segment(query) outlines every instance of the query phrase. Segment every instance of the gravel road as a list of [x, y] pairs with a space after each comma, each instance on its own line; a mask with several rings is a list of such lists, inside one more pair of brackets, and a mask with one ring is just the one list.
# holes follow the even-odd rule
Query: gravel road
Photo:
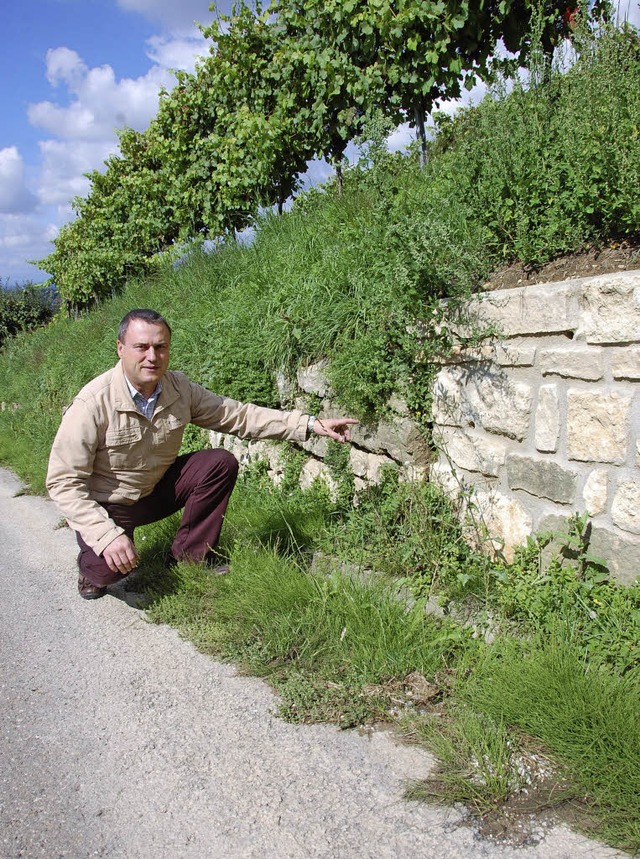
[[327, 726], [292, 726], [274, 717], [275, 696], [262, 681], [246, 677], [198, 652], [169, 628], [148, 624], [142, 611], [111, 595], [97, 601], [81, 601], [75, 589], [75, 542], [69, 529], [56, 529], [59, 517], [53, 505], [42, 498], [16, 495], [21, 486], [10, 473], [0, 470], [0, 519], [2, 596], [0, 602], [0, 854], [5, 859], [84, 859], [91, 856], [118, 859], [382, 859], [476, 857], [495, 859], [606, 859], [622, 855], [559, 827], [543, 830], [538, 843], [518, 849], [480, 840], [459, 813], [402, 800], [405, 779], [425, 775], [433, 762], [423, 751], [398, 745], [388, 733], [342, 732]]

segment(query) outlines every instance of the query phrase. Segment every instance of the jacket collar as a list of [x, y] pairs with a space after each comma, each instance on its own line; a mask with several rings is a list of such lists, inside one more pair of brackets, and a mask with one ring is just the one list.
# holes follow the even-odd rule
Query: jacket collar
[[[112, 383], [114, 394], [114, 400], [115, 408], [119, 411], [133, 411], [138, 413], [137, 409], [132, 399], [124, 372], [122, 361], [120, 361], [115, 365]], [[180, 396], [178, 389], [173, 380], [171, 371], [167, 371], [162, 380], [162, 390], [158, 399], [154, 414], [174, 403]]]

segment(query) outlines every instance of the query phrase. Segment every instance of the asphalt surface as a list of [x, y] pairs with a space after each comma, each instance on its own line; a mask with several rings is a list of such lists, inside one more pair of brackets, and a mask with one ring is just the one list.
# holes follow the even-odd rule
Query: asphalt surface
[[10, 473], [0, 470], [0, 854], [3, 859], [147, 859], [356, 859], [478, 857], [497, 859], [597, 859], [622, 855], [557, 826], [540, 832], [540, 842], [519, 849], [479, 839], [458, 810], [447, 811], [402, 799], [406, 780], [426, 775], [433, 763], [425, 752], [397, 744], [389, 733], [342, 732], [330, 726], [292, 726], [274, 716], [276, 698], [263, 681], [246, 677], [200, 653], [169, 628], [148, 623], [143, 612], [112, 595], [96, 601], [82, 601], [76, 592], [75, 543], [70, 530], [57, 528], [59, 517], [52, 503], [41, 498], [16, 495], [21, 486]]

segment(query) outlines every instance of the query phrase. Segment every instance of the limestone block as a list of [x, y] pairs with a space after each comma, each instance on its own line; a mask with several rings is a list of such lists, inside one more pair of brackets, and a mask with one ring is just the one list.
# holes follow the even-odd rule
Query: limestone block
[[330, 473], [328, 468], [325, 464], [311, 457], [303, 467], [300, 476], [300, 485], [302, 489], [309, 489], [316, 480], [324, 482], [330, 493], [331, 497], [335, 499], [337, 492], [337, 486]]
[[[285, 466], [285, 460], [283, 454], [283, 448], [276, 443], [264, 440], [262, 441], [258, 440], [245, 443], [244, 452], [241, 461], [243, 465], [260, 460], [265, 460], [268, 464], [269, 471], [272, 477], [283, 473]], [[236, 440], [239, 444], [243, 443]]]
[[[634, 381], [640, 381], [640, 347], [630, 346], [615, 350], [611, 357], [611, 365], [612, 373], [614, 378]], [[637, 336], [640, 338], [640, 331]]]
[[636, 466], [640, 468], [640, 439], [639, 437], [636, 441]]
[[627, 438], [630, 417], [631, 397], [617, 392], [600, 392], [582, 391], [570, 389], [567, 395], [567, 446], [569, 459], [590, 462], [602, 462], [623, 463], [627, 455]]
[[[629, 535], [620, 535], [615, 533], [609, 528], [599, 526], [590, 528], [588, 551], [592, 557], [603, 561], [611, 576], [621, 584], [631, 584], [638, 577], [640, 569], [640, 538]], [[568, 521], [566, 517], [551, 514], [543, 517], [536, 528], [537, 532], [554, 532], [559, 535], [566, 533], [568, 528]], [[558, 553], [562, 548], [563, 540], [559, 537], [543, 553], [543, 563], [547, 563], [553, 553]]]
[[235, 455], [241, 461], [249, 456], [249, 448], [250, 442], [241, 440], [234, 436], [225, 433], [213, 431], [209, 431], [208, 438], [212, 448], [222, 447]]
[[326, 458], [328, 447], [329, 439], [314, 434], [306, 441], [301, 443], [300, 446], [306, 451], [310, 453], [315, 457], [322, 459]]
[[267, 462], [269, 470], [272, 474], [281, 474], [284, 469], [283, 449], [278, 442], [266, 440], [242, 440], [232, 435], [218, 432], [209, 431], [209, 441], [212, 447], [222, 447], [234, 455], [242, 467], [258, 460], [263, 460]]
[[583, 498], [586, 512], [591, 516], [596, 516], [604, 512], [606, 509], [608, 498], [608, 472], [604, 469], [594, 469], [589, 475], [585, 483], [583, 491]]
[[550, 349], [541, 350], [539, 354], [539, 367], [542, 375], [556, 375], [567, 378], [574, 378], [595, 381], [601, 379], [604, 373], [604, 364], [602, 350], [597, 348], [591, 349], [583, 347], [572, 347], [574, 348]]
[[635, 534], [640, 534], [640, 478], [620, 479], [613, 499], [611, 511], [612, 521], [623, 530]]
[[446, 461], [438, 461], [433, 463], [430, 469], [430, 479], [433, 484], [440, 488], [445, 495], [451, 499], [456, 499], [464, 488], [463, 484], [456, 474], [452, 467]]
[[605, 275], [590, 279], [583, 287], [583, 301], [584, 311], [580, 332], [588, 343], [608, 344], [631, 343], [638, 341], [640, 329], [640, 271], [615, 275]]
[[499, 366], [507, 367], [526, 366], [533, 366], [536, 354], [536, 347], [525, 341], [520, 343], [496, 343], [496, 361]]
[[405, 464], [410, 461], [419, 464], [428, 464], [431, 459], [431, 452], [427, 443], [416, 424], [411, 419], [400, 416], [395, 416], [387, 421], [382, 421], [375, 427], [363, 425], [355, 426], [352, 432], [352, 440], [359, 447], [376, 454], [386, 454], [398, 463]]
[[531, 516], [521, 504], [516, 500], [496, 491], [477, 490], [474, 494], [474, 498], [477, 510], [479, 514], [496, 551], [503, 555], [508, 562], [512, 562], [514, 558], [514, 548], [526, 542], [527, 537], [532, 533], [533, 522]]
[[353, 474], [371, 483], [375, 483], [379, 482], [381, 469], [385, 466], [394, 464], [392, 460], [388, 457], [383, 455], [373, 454], [351, 447], [350, 450], [350, 464]]
[[535, 447], [542, 452], [553, 452], [557, 450], [560, 427], [560, 415], [558, 391], [556, 385], [542, 385], [539, 390], [535, 419]]
[[328, 365], [328, 361], [321, 361], [297, 371], [297, 379], [298, 387], [307, 393], [315, 394], [321, 397], [327, 396], [329, 392], [329, 385], [326, 374], [326, 370]]
[[447, 353], [442, 355], [435, 359], [436, 363], [453, 364], [467, 364], [472, 363], [476, 364], [483, 363], [485, 364], [493, 360], [495, 356], [495, 350], [493, 344], [487, 343], [481, 346], [468, 347], [457, 344], [452, 347]]
[[358, 449], [352, 446], [350, 449], [350, 466], [353, 474], [359, 477], [364, 478], [367, 472], [367, 459], [370, 454], [364, 451]]
[[568, 282], [551, 284], [540, 284], [508, 290], [499, 290], [484, 294], [471, 305], [471, 311], [480, 324], [491, 324], [497, 326], [500, 334], [507, 338], [530, 334], [547, 334], [571, 332], [576, 330], [579, 320], [579, 310], [575, 284]]
[[416, 465], [411, 463], [404, 466], [401, 471], [401, 478], [407, 482], [425, 482], [429, 480], [432, 465]]
[[404, 416], [409, 416], [409, 408], [406, 402], [396, 394], [392, 394], [388, 401], [388, 407], [398, 414]]
[[[368, 486], [367, 482], [363, 479], [358, 477], [354, 477], [354, 491], [356, 495], [366, 489]], [[357, 496], [354, 500], [355, 505], [357, 506]]]
[[434, 433], [434, 440], [437, 446], [454, 465], [465, 470], [495, 477], [498, 476], [500, 467], [504, 465], [506, 454], [506, 442], [490, 440], [485, 436], [470, 430], [459, 430], [448, 428], [443, 428]]
[[283, 407], [288, 408], [293, 404], [295, 397], [295, 384], [282, 369], [276, 373], [275, 379], [278, 392], [279, 401]]
[[509, 454], [506, 460], [508, 483], [511, 489], [521, 489], [534, 496], [548, 499], [557, 503], [569, 504], [574, 503], [577, 478], [575, 473], [564, 468], [557, 463], [549, 460], [537, 459], [517, 454]]
[[640, 575], [640, 538], [629, 535], [618, 535], [607, 529], [594, 526], [592, 530], [589, 551], [593, 556], [603, 559], [612, 576], [621, 584], [632, 584]]
[[465, 426], [475, 423], [475, 417], [464, 395], [464, 385], [465, 371], [458, 367], [446, 367], [439, 371], [434, 381], [432, 393], [432, 416], [435, 423], [445, 426]]
[[471, 409], [476, 416], [475, 424], [492, 433], [503, 435], [513, 439], [522, 440], [528, 431], [532, 408], [533, 392], [531, 386], [524, 382], [515, 382], [500, 374], [483, 373], [474, 376], [466, 388], [466, 393]]

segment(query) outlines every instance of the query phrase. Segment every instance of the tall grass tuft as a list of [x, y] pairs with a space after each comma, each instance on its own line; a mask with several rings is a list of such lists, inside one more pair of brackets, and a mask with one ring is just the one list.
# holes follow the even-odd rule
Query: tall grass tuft
[[622, 680], [604, 670], [592, 669], [563, 635], [553, 640], [523, 642], [507, 639], [490, 649], [459, 692], [473, 709], [539, 738], [570, 774], [575, 795], [583, 797], [590, 806], [590, 813], [598, 822], [599, 834], [622, 848], [637, 850], [640, 846], [640, 824], [635, 803], [640, 790], [640, 686], [636, 680]]

